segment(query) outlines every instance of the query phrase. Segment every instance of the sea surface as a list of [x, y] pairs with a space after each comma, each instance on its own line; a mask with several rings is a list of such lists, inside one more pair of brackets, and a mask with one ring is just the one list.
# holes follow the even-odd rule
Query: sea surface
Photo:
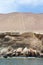
[[0, 58], [0, 65], [43, 65], [43, 58], [32, 58], [20, 57], [16, 57], [14, 58]]

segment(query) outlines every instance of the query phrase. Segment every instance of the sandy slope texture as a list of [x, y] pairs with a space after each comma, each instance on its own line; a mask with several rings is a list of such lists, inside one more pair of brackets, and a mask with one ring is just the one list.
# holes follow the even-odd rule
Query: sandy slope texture
[[34, 32], [32, 31], [39, 32], [43, 32], [43, 14], [39, 14], [27, 13], [20, 13], [12, 12], [14, 13], [4, 14], [0, 14], [0, 32], [4, 31], [2, 32], [7, 31], [12, 31], [23, 32], [27, 32], [31, 31]]

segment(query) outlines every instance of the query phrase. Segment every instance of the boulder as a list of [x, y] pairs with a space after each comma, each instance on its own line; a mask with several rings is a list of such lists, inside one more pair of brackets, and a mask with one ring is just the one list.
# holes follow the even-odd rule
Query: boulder
[[29, 48], [25, 47], [22, 52], [23, 56], [28, 56], [28, 49]]
[[1, 56], [9, 56], [10, 57], [13, 51], [13, 49], [10, 45], [10, 47], [6, 47], [0, 50], [2, 51], [0, 52], [1, 54]]
[[10, 46], [9, 45], [8, 50], [6, 54], [7, 56], [12, 57], [12, 56], [14, 49]]
[[9, 57], [12, 57], [12, 51], [10, 51], [5, 54]]
[[43, 58], [43, 53], [40, 53], [40, 57]]
[[38, 57], [40, 54], [40, 52], [31, 48], [27, 51], [30, 51], [28, 53], [30, 57]]
[[21, 53], [23, 49], [20, 47], [16, 50], [16, 52], [20, 52]]
[[24, 48], [19, 47], [16, 51], [16, 55], [20, 56], [23, 49]]
[[8, 49], [9, 48], [5, 48], [1, 49], [0, 53], [1, 51], [1, 55], [3, 55], [7, 53]]
[[16, 56], [16, 49], [14, 49], [12, 53], [12, 57]]

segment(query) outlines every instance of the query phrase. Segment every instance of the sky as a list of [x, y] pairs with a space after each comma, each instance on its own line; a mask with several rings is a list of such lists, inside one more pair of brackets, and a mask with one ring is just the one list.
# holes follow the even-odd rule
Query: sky
[[26, 12], [39, 13], [43, 13], [43, 0], [0, 0], [0, 13], [5, 13], [18, 12]]

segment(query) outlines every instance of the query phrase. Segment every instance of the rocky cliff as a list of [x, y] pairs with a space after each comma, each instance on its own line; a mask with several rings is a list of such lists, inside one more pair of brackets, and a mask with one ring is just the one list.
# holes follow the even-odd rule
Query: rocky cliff
[[20, 47], [25, 48], [25, 47], [35, 49], [33, 50], [37, 50], [43, 52], [43, 34], [38, 34], [30, 32], [19, 34], [21, 33], [15, 32], [6, 32], [4, 33], [0, 33], [0, 47], [6, 47], [10, 46], [15, 49]]

